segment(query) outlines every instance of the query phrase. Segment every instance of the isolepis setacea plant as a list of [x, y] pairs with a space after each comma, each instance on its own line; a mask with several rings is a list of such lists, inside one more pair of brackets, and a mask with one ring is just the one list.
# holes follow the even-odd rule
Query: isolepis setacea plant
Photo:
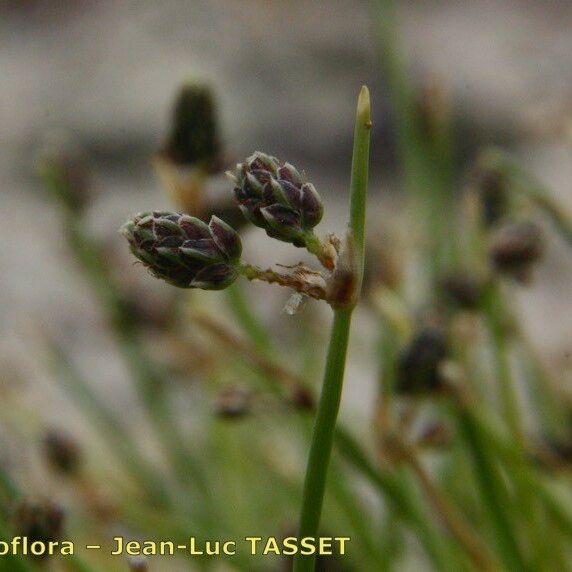
[[[327, 302], [333, 308], [334, 314], [320, 400], [316, 417], [306, 473], [299, 529], [299, 537], [314, 537], [318, 534], [328, 468], [341, 396], [352, 314], [360, 294], [364, 262], [366, 201], [367, 195], [371, 120], [370, 92], [364, 85], [358, 95], [350, 184], [350, 197], [348, 225], [341, 236], [331, 235], [322, 240], [313, 232], [323, 216], [324, 204], [314, 186], [292, 165], [263, 152], [255, 152], [228, 174], [234, 186], [232, 192], [242, 212], [248, 221], [264, 230], [269, 237], [307, 250], [318, 259], [321, 269], [311, 269], [301, 263], [287, 273], [261, 269], [242, 260], [242, 247], [239, 235], [230, 225], [213, 215], [208, 223], [190, 215], [163, 211], [141, 213], [128, 220], [121, 229], [134, 255], [157, 277], [177, 287], [219, 290], [226, 288], [241, 276], [288, 287], [304, 295]], [[295, 571], [314, 569], [315, 556], [298, 554], [294, 562]]]

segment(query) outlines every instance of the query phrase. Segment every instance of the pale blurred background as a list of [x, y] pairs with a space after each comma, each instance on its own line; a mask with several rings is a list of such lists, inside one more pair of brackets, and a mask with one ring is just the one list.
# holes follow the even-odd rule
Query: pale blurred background
[[[368, 2], [349, 0], [322, 3], [309, 0], [95, 1], [6, 0], [0, 3], [0, 111], [1, 123], [0, 184], [2, 188], [0, 268], [0, 360], [4, 381], [19, 379], [18, 391], [38, 383], [44, 374], [33, 351], [39, 329], [49, 328], [71, 349], [85, 371], [103, 387], [113, 388], [112, 406], [129, 409], [130, 396], [120, 364], [89, 291], [67, 252], [54, 208], [41, 189], [34, 172], [34, 157], [44, 138], [55, 129], [68, 131], [86, 147], [96, 173], [97, 196], [90, 213], [94, 233], [109, 243], [110, 252], [124, 256], [126, 248], [116, 231], [127, 215], [140, 210], [169, 206], [153, 174], [149, 159], [166, 133], [170, 104], [180, 82], [193, 77], [210, 82], [219, 100], [227, 155], [232, 162], [259, 148], [295, 163], [307, 171], [330, 206], [324, 227], [329, 230], [341, 219], [350, 158], [354, 101], [360, 84], [369, 84], [374, 102], [374, 130], [371, 184], [376, 226], [390, 220], [395, 197], [399, 199], [391, 121]], [[447, 87], [453, 106], [462, 174], [483, 144], [496, 143], [509, 149], [572, 210], [572, 2], [565, 0], [425, 0], [400, 2], [404, 46], [417, 83], [436, 78]], [[555, 234], [550, 236], [547, 253], [532, 287], [520, 295], [528, 329], [548, 359], [572, 369], [572, 307], [570, 295], [572, 260]], [[350, 362], [350, 378], [363, 381], [364, 386], [344, 404], [356, 410], [368, 399], [371, 376], [362, 358], [369, 345]], [[254, 291], [267, 321], [272, 324], [288, 296], [263, 285]], [[29, 392], [30, 407], [61, 412], [61, 402], [49, 392]], [[256, 232], [246, 245], [258, 262], [273, 263], [275, 254], [259, 250]], [[169, 287], [144, 279], [145, 286], [160, 298]], [[139, 276], [126, 257], [125, 273]], [[366, 345], [367, 326], [355, 344]]]

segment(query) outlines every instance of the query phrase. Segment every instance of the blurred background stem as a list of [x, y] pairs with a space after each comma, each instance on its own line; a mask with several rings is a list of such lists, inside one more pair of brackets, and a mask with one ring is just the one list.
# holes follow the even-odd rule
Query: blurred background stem
[[449, 104], [443, 96], [443, 86], [437, 85], [437, 89], [427, 89], [423, 94], [410, 80], [407, 60], [400, 47], [398, 4], [392, 0], [372, 0], [372, 20], [379, 50], [382, 74], [387, 85], [397, 145], [399, 163], [405, 188], [409, 195], [415, 221], [422, 221], [419, 243], [423, 252], [420, 262], [425, 269], [426, 284], [421, 294], [429, 299], [434, 296], [437, 280], [457, 261], [457, 246], [452, 239], [451, 225], [454, 225], [454, 163]]
[[99, 244], [89, 236], [81, 210], [75, 207], [69, 199], [77, 189], [70, 188], [66, 173], [61, 170], [56, 161], [45, 161], [40, 164], [39, 171], [45, 185], [59, 206], [67, 241], [106, 315], [117, 342], [117, 347], [124, 359], [134, 381], [143, 405], [151, 421], [155, 427], [165, 453], [181, 483], [193, 483], [203, 494], [209, 489], [200, 470], [200, 465], [193, 460], [173, 414], [168, 398], [165, 379], [149, 356], [137, 328], [136, 321], [130, 311], [125, 298], [118, 289], [107, 265]]

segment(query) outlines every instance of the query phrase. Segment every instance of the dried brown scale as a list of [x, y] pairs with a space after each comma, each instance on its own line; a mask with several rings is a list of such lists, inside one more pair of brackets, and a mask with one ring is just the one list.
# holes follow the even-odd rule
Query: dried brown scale
[[333, 309], [342, 309], [352, 307], [357, 302], [356, 298], [362, 284], [358, 283], [359, 270], [356, 266], [355, 245], [352, 237], [348, 232], [342, 241], [338, 242], [338, 254], [335, 267], [326, 280], [326, 299]]
[[[260, 280], [270, 284], [274, 283], [283, 286], [291, 288], [305, 295], [318, 300], [326, 300], [326, 289], [325, 284], [319, 284], [315, 282], [316, 277], [316, 273], [312, 271], [306, 271], [299, 268], [291, 274], [279, 273], [271, 269], [262, 270], [250, 268], [254, 271], [249, 273], [244, 274], [247, 279], [252, 280]], [[313, 281], [307, 280], [310, 275]]]
[[335, 309], [340, 309], [348, 307], [354, 302], [357, 283], [355, 273], [351, 270], [347, 268], [336, 268], [331, 278], [328, 282], [327, 294], [326, 298], [329, 304]]

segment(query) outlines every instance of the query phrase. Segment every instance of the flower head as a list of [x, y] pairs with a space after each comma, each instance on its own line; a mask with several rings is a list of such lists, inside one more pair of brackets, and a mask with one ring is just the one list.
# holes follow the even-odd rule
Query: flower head
[[255, 225], [264, 229], [269, 236], [301, 247], [306, 245], [306, 237], [321, 220], [323, 213], [323, 205], [321, 199], [314, 186], [308, 182], [304, 182], [303, 178], [296, 168], [288, 163], [282, 163], [276, 158], [261, 152], [256, 152], [242, 163], [238, 164], [235, 173], [230, 175], [235, 183], [234, 195], [245, 217]]
[[240, 238], [232, 228], [219, 218], [213, 216], [208, 225], [202, 221], [189, 215], [169, 212], [149, 212], [142, 213], [127, 221], [120, 231], [127, 239], [133, 253], [155, 276], [181, 288], [198, 288], [210, 290], [224, 289], [238, 277], [238, 266], [242, 250]]

